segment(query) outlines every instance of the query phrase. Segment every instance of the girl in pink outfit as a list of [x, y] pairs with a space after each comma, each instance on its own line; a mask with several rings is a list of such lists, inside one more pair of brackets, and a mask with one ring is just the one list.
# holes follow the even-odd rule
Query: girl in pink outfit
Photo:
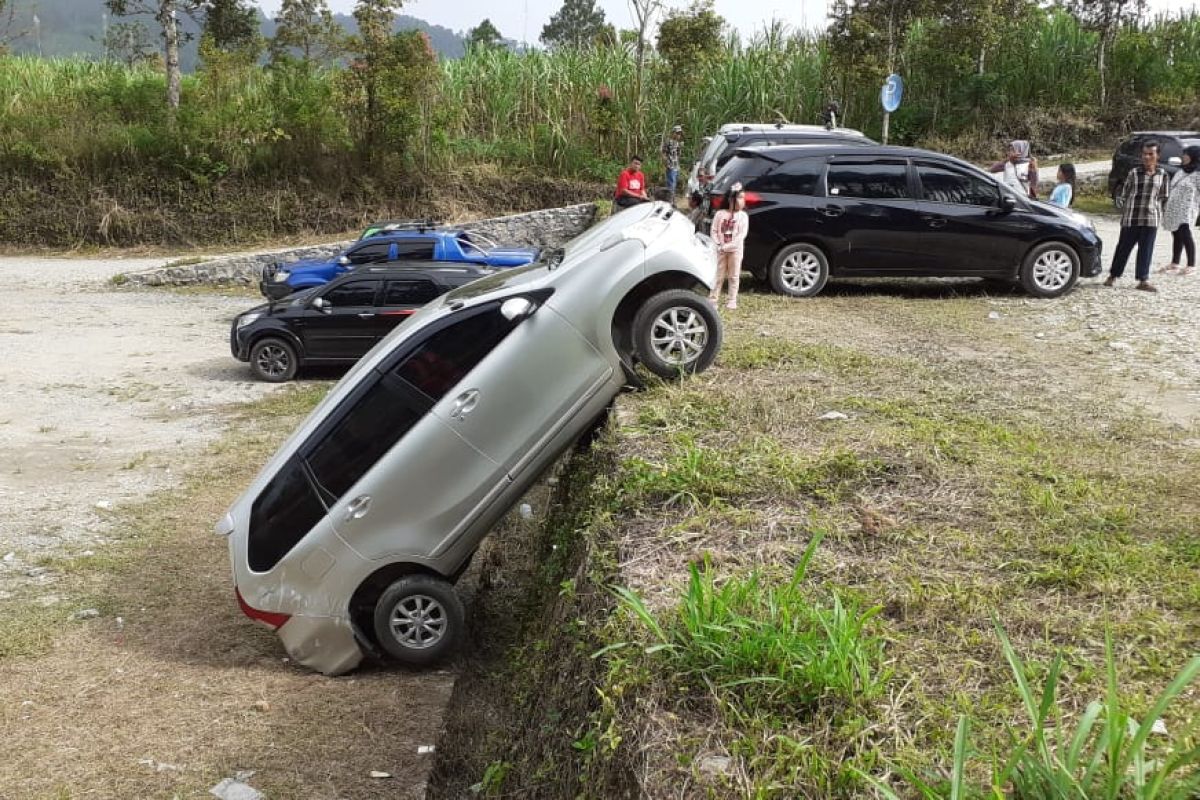
[[736, 309], [745, 239], [748, 232], [748, 216], [744, 210], [745, 198], [742, 184], [734, 183], [726, 194], [723, 207], [717, 211], [712, 221], [711, 236], [718, 248], [717, 263], [717, 275], [709, 299], [714, 305], [718, 303], [722, 285], [728, 280], [727, 309]]

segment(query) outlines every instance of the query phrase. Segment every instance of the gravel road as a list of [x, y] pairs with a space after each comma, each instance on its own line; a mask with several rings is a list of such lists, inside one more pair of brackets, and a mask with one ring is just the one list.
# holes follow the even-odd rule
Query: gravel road
[[35, 564], [40, 555], [76, 554], [103, 546], [110, 535], [107, 510], [174, 484], [186, 470], [190, 454], [217, 437], [222, 429], [215, 411], [231, 403], [259, 398], [275, 387], [252, 381], [246, 369], [228, 355], [228, 320], [251, 302], [244, 298], [131, 291], [112, 288], [107, 280], [117, 273], [158, 266], [162, 259], [57, 259], [0, 257], [0, 282], [4, 287], [4, 312], [0, 325], [0, 445], [4, 455], [0, 476], [0, 593], [17, 581], [47, 578]]

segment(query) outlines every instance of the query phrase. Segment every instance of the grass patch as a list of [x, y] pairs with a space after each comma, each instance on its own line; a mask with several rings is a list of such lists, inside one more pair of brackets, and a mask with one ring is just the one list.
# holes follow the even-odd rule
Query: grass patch
[[1090, 193], [1078, 195], [1074, 198], [1071, 208], [1076, 211], [1090, 215], [1103, 215], [1110, 216], [1117, 215], [1121, 212], [1115, 208], [1111, 197], [1104, 193]]

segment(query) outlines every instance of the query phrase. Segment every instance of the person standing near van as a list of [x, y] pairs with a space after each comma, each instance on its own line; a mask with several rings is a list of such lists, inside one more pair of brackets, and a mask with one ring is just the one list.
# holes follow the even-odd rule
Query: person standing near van
[[[1195, 245], [1191, 228], [1200, 213], [1200, 147], [1192, 145], [1184, 150], [1181, 167], [1173, 176], [1164, 216], [1164, 228], [1172, 233], [1172, 259], [1170, 264], [1161, 271], [1167, 273], [1191, 274], [1195, 267]], [[1186, 252], [1188, 266], [1181, 268], [1181, 257]]]
[[629, 166], [620, 173], [614, 198], [614, 206], [621, 209], [627, 208], [651, 200], [646, 192], [646, 186], [645, 177], [641, 170], [642, 160], [640, 156], [634, 155], [631, 159]]
[[715, 306], [718, 302], [722, 286], [728, 281], [728, 290], [726, 308], [732, 310], [736, 309], [740, 284], [740, 276], [744, 250], [744, 243], [749, 227], [748, 216], [745, 211], [745, 194], [741, 183], [734, 183], [726, 193], [724, 205], [714, 216], [711, 227], [711, 237], [717, 245], [717, 274], [709, 299]]
[[1116, 197], [1122, 211], [1120, 236], [1114, 254], [1109, 276], [1103, 284], [1111, 288], [1122, 275], [1134, 247], [1138, 249], [1136, 268], [1137, 289], [1154, 293], [1158, 289], [1149, 283], [1150, 265], [1158, 227], [1162, 223], [1170, 189], [1168, 175], [1159, 165], [1159, 145], [1157, 141], [1147, 141], [1141, 147], [1141, 165], [1128, 173]]
[[680, 165], [680, 158], [683, 134], [683, 129], [681, 125], [675, 125], [672, 129], [669, 137], [664, 140], [661, 149], [665, 167], [665, 188], [673, 199], [675, 195]]

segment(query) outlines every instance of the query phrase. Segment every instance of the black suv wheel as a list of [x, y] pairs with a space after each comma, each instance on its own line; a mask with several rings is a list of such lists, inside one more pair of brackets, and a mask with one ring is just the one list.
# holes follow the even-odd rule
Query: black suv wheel
[[252, 371], [259, 379], [270, 382], [286, 382], [294, 377], [298, 369], [298, 362], [296, 350], [291, 344], [281, 338], [269, 337], [258, 340], [251, 348], [249, 359]]

